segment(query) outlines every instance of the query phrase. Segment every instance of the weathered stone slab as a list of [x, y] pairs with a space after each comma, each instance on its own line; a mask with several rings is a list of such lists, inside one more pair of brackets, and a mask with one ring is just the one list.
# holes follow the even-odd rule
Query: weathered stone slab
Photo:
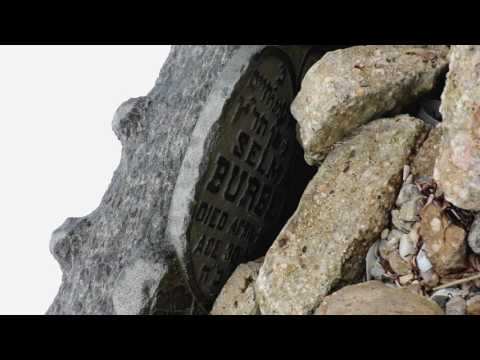
[[348, 286], [325, 298], [323, 302], [314, 314], [316, 315], [444, 315], [442, 309], [434, 302], [405, 288], [391, 288], [378, 281], [372, 281], [356, 285]]
[[389, 214], [401, 185], [403, 169], [426, 129], [422, 121], [408, 116], [400, 116], [395, 118], [381, 119], [360, 128], [357, 134], [336, 147], [328, 156], [307, 188], [296, 212], [290, 219], [268, 252], [256, 283], [256, 295], [262, 314], [308, 314], [316, 308], [325, 296], [342, 284], [356, 282], [363, 273], [365, 255], [372, 244], [379, 238], [382, 231], [389, 223]]
[[310, 165], [319, 165], [332, 146], [356, 128], [387, 113], [394, 113], [434, 88], [438, 80], [447, 70], [447, 55], [449, 50], [447, 46], [401, 45], [371, 45], [353, 47], [328, 53], [309, 70], [302, 82], [301, 90], [291, 107], [292, 113], [299, 124], [299, 136], [305, 151], [305, 158]]
[[296, 91], [298, 75], [303, 60], [292, 57], [305, 55], [305, 50], [259, 45], [245, 46], [221, 45], [215, 46], [174, 46], [153, 89], [147, 96], [125, 102], [118, 110], [113, 121], [113, 127], [123, 146], [121, 162], [99, 207], [87, 217], [67, 220], [54, 234], [51, 243], [51, 251], [61, 266], [63, 273], [62, 285], [48, 314], [159, 314], [207, 312], [221, 288], [238, 264], [255, 258], [268, 247], [288, 216], [285, 194], [292, 193], [289, 172], [293, 163], [301, 169], [300, 150], [295, 138], [295, 121], [290, 117], [289, 108]]
[[480, 210], [480, 113], [480, 45], [456, 45], [452, 47], [450, 58], [450, 68], [445, 89], [442, 98], [441, 112], [443, 116], [443, 134], [439, 156], [435, 168], [434, 176], [439, 186], [444, 193], [447, 200], [456, 206], [468, 210]]

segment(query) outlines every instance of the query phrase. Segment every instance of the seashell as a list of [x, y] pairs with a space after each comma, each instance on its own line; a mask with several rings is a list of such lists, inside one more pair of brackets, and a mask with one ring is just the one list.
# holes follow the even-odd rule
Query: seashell
[[377, 266], [375, 265], [379, 262], [378, 259], [378, 255], [379, 241], [376, 241], [370, 248], [367, 254], [366, 259], [366, 273], [367, 281], [370, 281], [372, 278], [372, 270]]
[[420, 273], [426, 273], [431, 270], [433, 266], [427, 255], [427, 253], [425, 250], [425, 246], [423, 246], [417, 255], [416, 259], [416, 263]]

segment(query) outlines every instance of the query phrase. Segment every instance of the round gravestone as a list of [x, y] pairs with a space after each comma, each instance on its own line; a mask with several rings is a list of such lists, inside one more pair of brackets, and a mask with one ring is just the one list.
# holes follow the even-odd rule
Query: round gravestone
[[286, 220], [285, 207], [295, 175], [289, 172], [295, 160], [303, 162], [296, 139], [295, 122], [290, 113], [290, 106], [296, 91], [295, 74], [289, 57], [278, 48], [270, 47], [263, 50], [238, 81], [225, 102], [225, 89], [217, 89], [197, 124], [192, 135], [192, 139], [179, 175], [172, 203], [175, 212], [171, 235], [173, 240], [184, 244], [185, 264], [190, 285], [197, 299], [204, 304], [211, 304], [227, 279], [239, 264], [261, 255], [272, 242]]

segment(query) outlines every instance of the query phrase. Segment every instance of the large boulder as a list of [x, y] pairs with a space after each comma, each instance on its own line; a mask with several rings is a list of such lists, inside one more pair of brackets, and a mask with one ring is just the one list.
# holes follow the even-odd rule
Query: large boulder
[[305, 159], [311, 165], [320, 163], [328, 153], [330, 148], [356, 128], [389, 112], [394, 112], [409, 104], [435, 87], [440, 77], [445, 74], [448, 65], [447, 56], [449, 50], [446, 46], [400, 45], [371, 45], [353, 47], [328, 53], [309, 70], [303, 80], [300, 91], [291, 107], [292, 114], [299, 124], [299, 137], [305, 150]]
[[424, 137], [426, 129], [422, 121], [405, 115], [392, 118], [377, 120], [360, 128], [356, 134], [335, 148], [328, 156], [307, 188], [296, 211], [281, 232], [268, 252], [256, 283], [256, 294], [262, 314], [307, 314], [314, 310], [326, 295], [342, 284], [354, 282], [360, 278], [364, 269], [364, 259], [370, 246], [379, 238], [382, 231], [389, 223], [389, 215], [402, 182], [402, 172], [412, 153]]
[[480, 211], [480, 71], [480, 45], [456, 45], [452, 47], [450, 58], [450, 70], [448, 74], [446, 86], [442, 96], [441, 112], [443, 117], [443, 135], [438, 159], [435, 168], [434, 177], [444, 194], [446, 199], [457, 207], [469, 210]]
[[364, 283], [345, 287], [331, 295], [326, 297], [315, 313], [315, 315], [443, 315], [442, 309], [434, 302], [405, 288], [395, 288], [389, 287], [378, 281], [371, 281]]

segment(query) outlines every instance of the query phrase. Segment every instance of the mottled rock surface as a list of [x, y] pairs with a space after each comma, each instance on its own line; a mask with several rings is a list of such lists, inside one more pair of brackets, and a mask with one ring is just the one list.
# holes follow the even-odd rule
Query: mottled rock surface
[[318, 306], [323, 298], [342, 284], [355, 282], [363, 273], [365, 256], [370, 246], [377, 240], [389, 221], [389, 214], [401, 185], [403, 168], [425, 132], [425, 127], [420, 120], [407, 116], [400, 116], [393, 119], [380, 119], [359, 129], [357, 133], [331, 152], [307, 188], [296, 212], [288, 222], [268, 252], [256, 283], [256, 293], [262, 314], [308, 314]]
[[[218, 145], [218, 139], [232, 141], [227, 144], [229, 152], [238, 134], [217, 133], [225, 123], [220, 121], [226, 112], [237, 120], [236, 127], [243, 120], [256, 120], [245, 115], [246, 108], [253, 111], [256, 104], [245, 104], [232, 100], [251, 86], [267, 103], [258, 105], [280, 132], [282, 141], [275, 144], [276, 150], [283, 158], [290, 157], [292, 151], [288, 142], [295, 144], [295, 131], [283, 131], [288, 122], [293, 130], [296, 122], [287, 120], [282, 125], [276, 124], [279, 117], [285, 121], [298, 76], [291, 68], [301, 69], [302, 59], [290, 62], [288, 55], [272, 47], [261, 45], [193, 45], [189, 46], [174, 46], [153, 89], [144, 97], [129, 100], [120, 106], [112, 122], [113, 129], [122, 144], [122, 158], [109, 187], [98, 208], [86, 217], [68, 219], [52, 236], [50, 249], [63, 271], [62, 285], [47, 314], [175, 314], [206, 313], [211, 299], [245, 255], [233, 247], [256, 243], [244, 237], [228, 250], [211, 245], [210, 238], [202, 244], [199, 235], [194, 244], [186, 239], [197, 193], [197, 185], [211, 167], [210, 160], [211, 148]], [[225, 225], [218, 209], [210, 209], [209, 226]], [[265, 143], [259, 141], [247, 160], [253, 163], [259, 159], [259, 148]], [[272, 186], [282, 181], [278, 165], [274, 170], [277, 178], [265, 182]], [[261, 221], [259, 228], [267, 228], [274, 223]], [[257, 130], [268, 131], [264, 121]], [[203, 253], [201, 258], [191, 254], [196, 250]], [[217, 183], [213, 179], [210, 188], [216, 190]], [[249, 123], [241, 125], [247, 129], [251, 127]], [[257, 205], [256, 210], [260, 209], [264, 204]], [[292, 53], [304, 53], [301, 49]], [[242, 155], [247, 156], [245, 148]]]
[[464, 229], [452, 223], [446, 214], [444, 213], [442, 205], [436, 201], [434, 201], [421, 210], [421, 215], [420, 234], [424, 242], [427, 255], [433, 266], [436, 273], [440, 275], [444, 275], [464, 270], [467, 266], [466, 233]]
[[452, 47], [450, 58], [450, 70], [448, 74], [446, 86], [442, 96], [441, 112], [443, 116], [443, 135], [438, 158], [435, 168], [434, 177], [440, 187], [443, 191], [447, 200], [459, 208], [470, 210], [480, 210], [480, 62], [480, 45], [456, 45]]
[[299, 125], [299, 137], [305, 150], [305, 159], [310, 164], [319, 164], [326, 155], [331, 147], [354, 129], [389, 112], [395, 112], [434, 88], [439, 78], [446, 72], [448, 47], [444, 46], [398, 45], [372, 45], [353, 47], [328, 53], [309, 70], [303, 80], [300, 92], [291, 106], [291, 110]]
[[419, 150], [417, 155], [412, 163], [412, 174], [416, 177], [427, 177], [432, 178], [434, 171], [435, 163], [438, 157], [439, 149], [440, 144], [442, 136], [442, 126], [437, 126], [431, 130], [428, 137]]
[[345, 287], [331, 295], [326, 297], [315, 313], [315, 315], [443, 315], [441, 308], [434, 302], [422, 296], [418, 295], [413, 291], [408, 289], [394, 288], [389, 287], [377, 281], [373, 281]]
[[254, 285], [258, 275], [258, 273], [263, 262], [263, 258], [259, 260], [239, 265], [239, 266], [224, 286], [221, 292], [217, 298], [211, 311], [211, 315], [258, 315], [260, 312], [256, 302], [255, 289]]

